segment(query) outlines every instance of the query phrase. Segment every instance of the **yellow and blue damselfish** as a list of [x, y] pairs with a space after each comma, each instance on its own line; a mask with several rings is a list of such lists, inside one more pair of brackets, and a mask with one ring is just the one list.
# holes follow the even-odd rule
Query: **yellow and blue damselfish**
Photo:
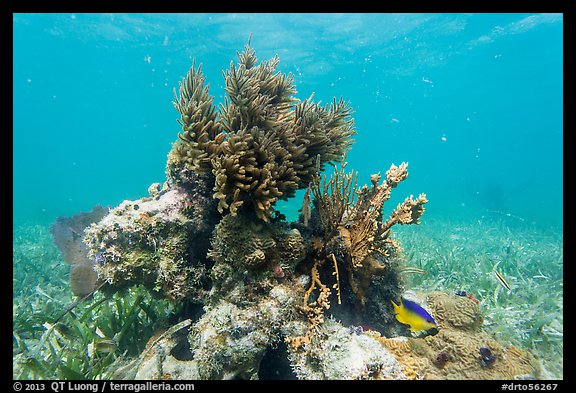
[[392, 301], [396, 318], [399, 322], [408, 325], [410, 330], [415, 331], [422, 331], [431, 329], [437, 327], [437, 325], [433, 317], [424, 309], [416, 303], [406, 299], [400, 298], [400, 305], [398, 305]]

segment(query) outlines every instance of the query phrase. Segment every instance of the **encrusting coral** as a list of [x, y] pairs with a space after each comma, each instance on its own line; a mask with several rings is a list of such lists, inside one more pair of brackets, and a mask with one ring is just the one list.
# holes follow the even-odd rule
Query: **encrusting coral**
[[289, 350], [289, 356], [294, 372], [298, 378], [307, 380], [356, 379], [407, 379], [400, 364], [389, 350], [381, 345], [378, 340], [366, 334], [358, 334], [351, 329], [344, 326], [332, 318], [327, 318], [326, 322], [321, 325], [311, 341], [307, 352]]
[[[303, 237], [297, 229], [292, 229], [285, 223], [265, 224], [259, 220], [249, 219], [242, 215], [233, 216], [227, 214], [216, 227], [213, 234], [209, 256], [214, 262], [210, 275], [214, 284], [211, 298], [216, 299], [233, 296], [243, 302], [253, 301], [253, 296], [246, 296], [245, 290], [256, 293], [268, 290], [283, 279], [294, 276], [295, 267], [306, 255], [307, 245]], [[238, 295], [234, 296], [237, 291]]]
[[[411, 379], [521, 379], [525, 378], [534, 379], [539, 377], [540, 367], [532, 355], [528, 352], [512, 346], [505, 346], [499, 343], [490, 335], [482, 330], [482, 317], [479, 306], [468, 298], [440, 292], [417, 295], [420, 302], [427, 304], [440, 327], [438, 333], [421, 338], [405, 337], [389, 338], [381, 337], [380, 333], [372, 331], [365, 332], [380, 341], [383, 346], [390, 350], [403, 367], [407, 377]], [[485, 361], [486, 353], [490, 354], [490, 362]]]
[[[201, 314], [179, 315], [181, 322], [154, 335], [143, 353], [135, 360], [118, 368], [117, 378], [174, 379], [258, 379], [260, 369], [274, 366], [265, 363], [269, 352], [282, 345], [284, 359], [289, 360], [294, 376], [303, 379], [371, 379], [508, 377], [535, 374], [529, 355], [511, 347], [506, 349], [481, 331], [482, 319], [477, 306], [470, 300], [437, 293], [428, 294], [426, 305], [441, 326], [438, 334], [417, 338], [383, 338], [408, 331], [395, 320], [390, 301], [399, 297], [403, 290], [399, 273], [400, 247], [390, 234], [393, 225], [418, 224], [427, 202], [425, 194], [404, 199], [384, 220], [383, 208], [393, 189], [408, 177], [407, 164], [392, 165], [385, 175], [371, 175], [371, 186], [357, 187], [358, 172], [346, 172], [345, 157], [355, 133], [350, 105], [336, 98], [327, 106], [297, 98], [292, 75], [277, 72], [278, 57], [259, 63], [252, 48], [248, 45], [224, 74], [226, 95], [222, 104], [216, 109], [200, 67], [193, 63], [177, 94], [174, 105], [180, 114], [181, 133], [168, 155], [165, 184], [151, 184], [148, 197], [124, 202], [71, 232], [63, 225], [54, 226], [55, 239], [68, 261], [69, 254], [90, 268], [84, 273], [79, 269], [71, 278], [79, 297], [99, 283], [104, 292], [139, 284], [175, 302], [195, 303]], [[306, 189], [300, 221], [288, 222], [275, 208], [276, 201], [289, 198], [299, 189]], [[320, 176], [325, 164], [342, 163], [331, 176]], [[377, 330], [363, 331], [365, 322]]]

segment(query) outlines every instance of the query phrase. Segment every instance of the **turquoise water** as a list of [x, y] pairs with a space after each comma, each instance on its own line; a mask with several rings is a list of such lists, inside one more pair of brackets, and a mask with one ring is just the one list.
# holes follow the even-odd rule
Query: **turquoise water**
[[281, 71], [294, 73], [299, 99], [311, 95], [325, 103], [340, 95], [352, 103], [358, 134], [348, 158], [350, 167], [360, 171], [360, 182], [368, 182], [370, 173], [387, 170], [391, 163], [409, 162], [410, 180], [402, 184], [399, 197], [427, 192], [429, 217], [480, 217], [488, 215], [504, 215], [525, 223], [559, 226], [562, 222], [562, 45], [563, 16], [558, 14], [201, 14], [14, 14], [14, 26], [14, 173], [14, 220], [50, 222], [59, 216], [90, 209], [94, 204], [115, 205], [124, 200], [142, 197], [151, 183], [163, 181], [166, 156], [179, 131], [178, 112], [172, 107], [173, 89], [188, 70], [194, 58], [201, 63], [217, 102], [223, 100], [223, 71], [252, 34], [251, 43], [261, 60], [279, 54]]
[[[420, 226], [393, 227], [405, 253], [408, 265], [427, 269], [428, 274], [407, 280], [407, 290], [470, 290], [480, 299], [485, 328], [503, 341], [531, 351], [542, 362], [544, 378], [563, 379], [563, 16], [559, 14], [485, 14], [17, 14], [13, 15], [14, 49], [13, 97], [14, 357], [28, 358], [47, 328], [43, 323], [57, 316], [73, 298], [68, 283], [69, 269], [53, 245], [47, 228], [56, 218], [90, 210], [96, 204], [116, 206], [125, 199], [135, 200], [147, 195], [150, 184], [164, 181], [166, 158], [179, 131], [179, 114], [172, 105], [174, 90], [195, 59], [200, 64], [217, 103], [224, 101], [223, 73], [249, 40], [261, 61], [279, 55], [279, 71], [293, 73], [300, 100], [310, 97], [326, 103], [339, 96], [351, 102], [358, 134], [347, 158], [348, 168], [359, 171], [359, 183], [369, 183], [371, 173], [386, 172], [392, 163], [408, 162], [409, 178], [400, 184], [384, 207], [386, 217], [405, 197], [425, 192], [429, 201]], [[300, 190], [292, 200], [278, 202], [276, 207], [291, 220], [296, 220], [303, 194]], [[513, 288], [506, 294], [490, 272], [496, 263]], [[142, 331], [133, 352], [141, 350], [155, 329], [150, 323]], [[51, 378], [52, 373], [19, 371], [18, 376]], [[159, 316], [167, 308], [159, 304]]]

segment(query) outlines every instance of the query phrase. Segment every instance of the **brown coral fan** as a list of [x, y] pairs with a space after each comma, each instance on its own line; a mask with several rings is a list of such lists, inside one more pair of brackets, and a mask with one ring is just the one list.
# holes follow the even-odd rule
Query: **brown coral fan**
[[79, 297], [83, 297], [93, 292], [97, 286], [98, 275], [91, 264], [77, 264], [72, 266], [70, 273], [70, 286], [71, 290], [74, 295]]
[[91, 212], [82, 212], [69, 217], [58, 217], [50, 229], [51, 234], [54, 242], [62, 254], [64, 260], [69, 264], [74, 265], [78, 264], [91, 263], [91, 261], [88, 257], [88, 249], [82, 240], [84, 236], [84, 230], [91, 224], [100, 220], [108, 213], [108, 209], [98, 205], [93, 208]]
[[102, 219], [108, 212], [108, 208], [97, 205], [89, 212], [82, 212], [69, 217], [58, 217], [50, 229], [51, 234], [54, 242], [62, 254], [64, 260], [71, 265], [69, 282], [72, 292], [75, 296], [83, 297], [91, 293], [96, 289], [98, 280], [98, 275], [94, 269], [94, 262], [89, 256], [89, 249], [83, 241], [85, 229], [90, 225]]
[[[367, 333], [378, 339], [384, 347], [390, 350], [404, 367], [404, 373], [411, 379], [511, 379], [529, 377], [538, 378], [540, 368], [531, 354], [512, 346], [506, 347], [481, 330], [482, 318], [478, 305], [469, 299], [440, 292], [432, 292], [425, 297], [440, 328], [438, 333], [421, 338], [403, 337], [389, 338], [381, 337], [379, 333], [372, 331]], [[489, 363], [481, 361], [483, 352], [489, 352], [494, 361]]]
[[253, 49], [247, 46], [244, 52], [240, 53], [238, 66], [232, 64], [225, 74], [226, 92], [225, 103], [216, 111], [200, 68], [193, 65], [186, 78], [181, 84], [175, 106], [181, 114], [182, 133], [169, 155], [167, 171], [169, 176], [177, 176], [181, 169], [188, 168], [203, 176], [213, 176], [214, 186], [214, 198], [219, 199], [218, 210], [223, 213], [225, 209], [235, 216], [240, 207], [250, 207], [261, 220], [270, 221], [275, 201], [292, 197], [297, 189], [306, 188], [318, 171], [316, 160], [323, 164], [337, 159], [346, 152], [352, 142], [351, 137], [355, 134], [350, 106], [341, 99], [323, 107], [308, 100], [300, 101], [292, 96], [296, 92], [292, 75], [275, 71], [279, 61], [278, 57], [257, 64], [258, 60]]

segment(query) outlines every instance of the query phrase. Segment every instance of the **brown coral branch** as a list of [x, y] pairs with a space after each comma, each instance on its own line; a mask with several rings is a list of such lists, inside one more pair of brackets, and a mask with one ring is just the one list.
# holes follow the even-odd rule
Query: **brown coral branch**
[[387, 233], [391, 226], [397, 223], [404, 225], [407, 224], [419, 224], [419, 220], [425, 209], [423, 205], [428, 202], [424, 193], [423, 193], [415, 200], [413, 200], [413, 196], [407, 197], [403, 203], [399, 204], [395, 210], [392, 213], [390, 217], [381, 227], [380, 232], [383, 234]]
[[406, 224], [417, 223], [424, 211], [423, 205], [427, 202], [424, 193], [416, 200], [408, 198], [394, 210], [390, 218], [382, 223], [382, 212], [384, 204], [390, 197], [391, 190], [408, 177], [407, 164], [403, 163], [399, 166], [392, 165], [386, 173], [386, 179], [380, 183], [381, 175], [377, 174], [371, 176], [371, 187], [365, 186], [357, 191], [356, 182], [357, 174], [344, 172], [346, 162], [329, 177], [316, 178], [311, 187], [317, 205], [319, 218], [325, 234], [323, 242], [317, 249], [320, 256], [327, 254], [327, 247], [333, 247], [334, 240], [344, 248], [346, 265], [350, 288], [360, 302], [364, 305], [364, 296], [373, 276], [385, 274], [385, 267], [375, 256], [375, 252], [387, 259], [390, 250], [399, 248], [394, 240], [388, 238], [391, 226], [397, 223]]
[[180, 123], [183, 131], [178, 137], [186, 144], [177, 145], [177, 149], [182, 157], [189, 162], [189, 166], [197, 173], [205, 175], [210, 172], [210, 157], [218, 153], [218, 147], [224, 138], [220, 131], [220, 125], [216, 118], [215, 108], [212, 104], [213, 98], [209, 93], [209, 85], [204, 86], [205, 79], [202, 74], [201, 67], [196, 68], [194, 62], [185, 79], [179, 83], [179, 95], [174, 91], [175, 98], [174, 105], [181, 115]]
[[339, 274], [337, 262], [337, 261], [335, 256], [333, 252], [331, 255], [333, 262], [334, 266], [334, 270], [333, 274], [336, 278], [336, 282], [333, 286], [333, 288], [337, 290], [338, 305], [339, 304], [341, 304], [341, 295], [339, 282], [340, 282], [339, 278]]
[[345, 214], [353, 203], [356, 195], [357, 179], [358, 173], [353, 171], [349, 173], [345, 172], [346, 163], [344, 161], [339, 170], [335, 165], [335, 172], [328, 178], [325, 174], [321, 182], [318, 176], [311, 186], [312, 193], [317, 201], [319, 216], [322, 225], [325, 231], [325, 241], [327, 241], [337, 234], [339, 227], [347, 225], [348, 220]]

